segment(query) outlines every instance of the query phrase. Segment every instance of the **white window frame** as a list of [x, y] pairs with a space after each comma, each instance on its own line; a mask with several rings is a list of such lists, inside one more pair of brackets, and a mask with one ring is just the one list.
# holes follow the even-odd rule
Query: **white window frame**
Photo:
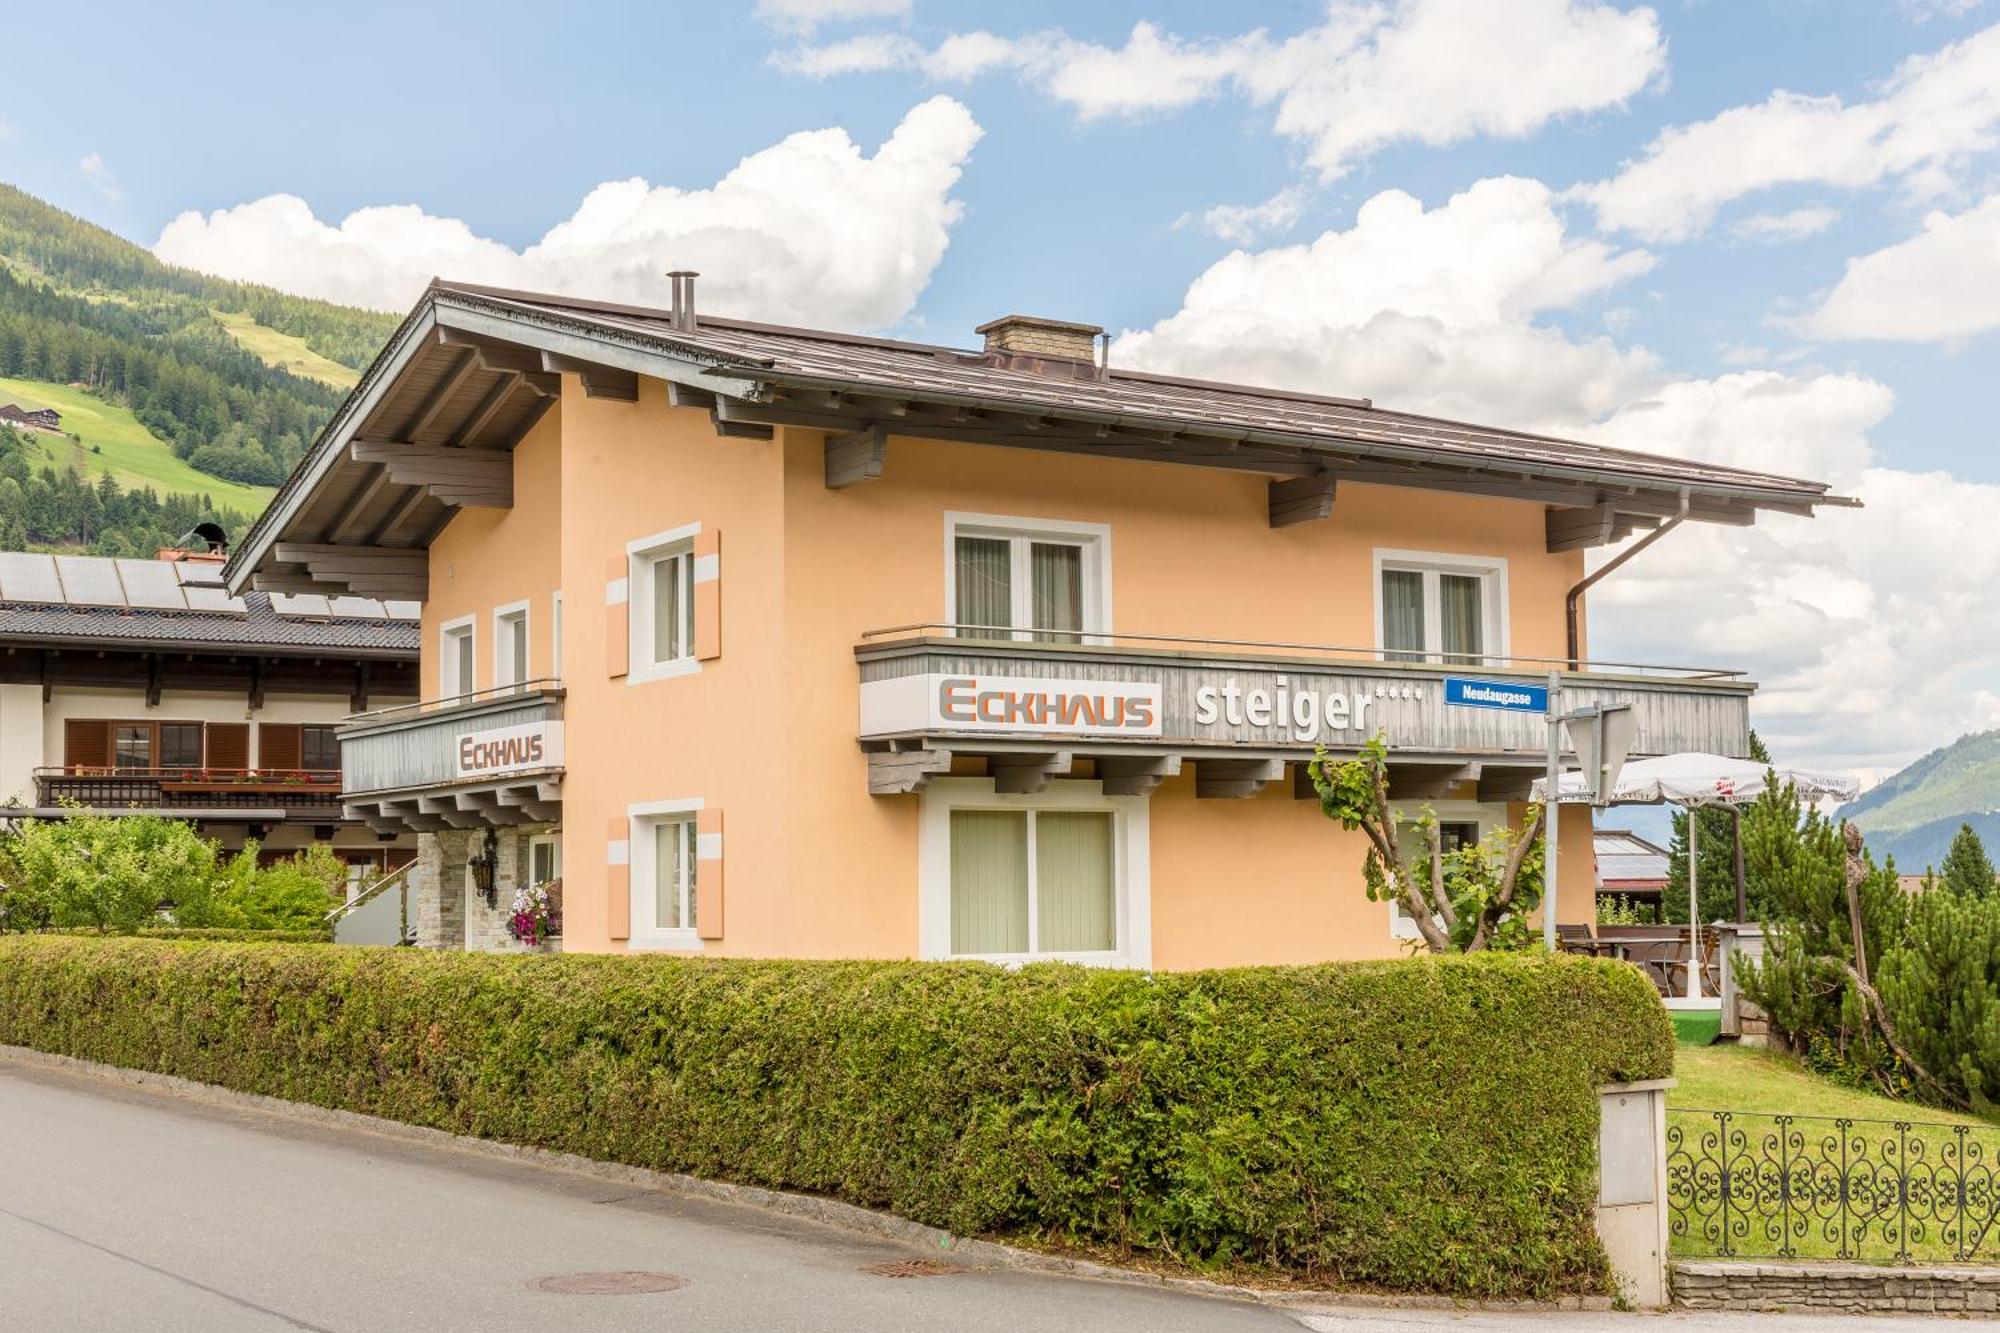
[[[699, 673], [703, 663], [694, 655], [694, 630], [693, 589], [700, 580], [693, 548], [702, 526], [696, 522], [628, 542], [628, 667], [626, 678], [627, 686]], [[671, 556], [686, 556], [690, 573], [687, 619], [688, 632], [684, 655], [666, 662], [657, 662], [653, 659], [655, 590], [654, 581], [655, 562]]]
[[550, 678], [557, 681], [561, 681], [563, 668], [563, 646], [562, 642], [564, 602], [563, 592], [558, 589], [551, 593]]
[[1103, 643], [1113, 632], [1111, 528], [1109, 524], [953, 511], [946, 511], [944, 541], [945, 623], [952, 626], [961, 623], [957, 600], [957, 539], [962, 536], [1004, 539], [1013, 543], [1013, 565], [1011, 581], [1013, 640], [1031, 641], [1032, 585], [1029, 545], [1036, 541], [1074, 543], [1082, 548], [1083, 643]]
[[[998, 794], [991, 778], [935, 778], [920, 794], [918, 956], [927, 960], [970, 958], [1010, 965], [1056, 960], [1103, 966], [1145, 969], [1151, 967], [1150, 858], [1150, 798], [1143, 796], [1105, 796], [1098, 781], [1064, 781], [1035, 794]], [[1116, 946], [1110, 951], [1040, 953], [1033, 950], [1033, 886], [1030, 890], [1030, 953], [955, 956], [951, 949], [951, 813], [957, 809], [1107, 812], [1113, 816]]]
[[531, 881], [534, 873], [535, 850], [542, 846], [549, 846], [551, 850], [552, 879], [562, 878], [562, 840], [559, 832], [530, 835], [527, 841], [528, 845], [526, 858], [527, 874], [525, 878]]
[[1483, 578], [1481, 661], [1491, 665], [1511, 657], [1507, 558], [1379, 548], [1373, 552], [1373, 590], [1375, 644], [1378, 654], [1386, 654], [1384, 576], [1389, 570], [1424, 574], [1424, 664], [1449, 668], [1477, 669], [1481, 662], [1445, 661], [1441, 655], [1441, 599], [1439, 595], [1439, 575], [1448, 574]]
[[[441, 698], [452, 698], [475, 693], [477, 688], [476, 675], [478, 656], [477, 633], [477, 616], [470, 614], [439, 624], [439, 689]], [[472, 645], [468, 660], [472, 662], [475, 681], [456, 680], [458, 664], [461, 658], [455, 641], [462, 636], [470, 638]]]
[[[1399, 829], [1421, 817], [1426, 808], [1430, 811], [1438, 823], [1474, 823], [1479, 828], [1478, 838], [1482, 842], [1497, 829], [1508, 826], [1509, 820], [1507, 804], [1462, 800], [1396, 801], [1391, 803], [1392, 810], [1399, 818]], [[1398, 940], [1419, 940], [1421, 935], [1415, 921], [1397, 900], [1392, 899], [1385, 905], [1389, 912], [1389, 935]], [[1422, 867], [1414, 867], [1420, 875], [1428, 872]]]
[[[526, 599], [496, 607], [492, 613], [493, 633], [493, 683], [495, 687], [518, 686], [534, 679], [532, 641], [532, 620], [531, 603]], [[517, 635], [523, 642], [523, 673], [519, 679], [512, 679], [512, 657]]]
[[[630, 929], [628, 948], [635, 951], [701, 951], [705, 945], [695, 928], [661, 929], [654, 922], [655, 888], [657, 874], [655, 828], [665, 822], [693, 823], [704, 806], [703, 798], [695, 797], [637, 803], [627, 807], [629, 861]], [[707, 836], [696, 831], [697, 864]]]

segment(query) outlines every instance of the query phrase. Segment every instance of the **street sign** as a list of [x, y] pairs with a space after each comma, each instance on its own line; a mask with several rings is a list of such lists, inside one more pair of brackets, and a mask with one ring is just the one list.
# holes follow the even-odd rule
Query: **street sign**
[[1608, 805], [1636, 734], [1637, 717], [1630, 704], [1609, 704], [1592, 707], [1564, 716], [1561, 721], [1571, 740], [1587, 785], [1591, 804], [1602, 807]]
[[1548, 707], [1548, 689], [1546, 685], [1452, 677], [1444, 679], [1444, 702], [1448, 705], [1522, 712], [1546, 713]]

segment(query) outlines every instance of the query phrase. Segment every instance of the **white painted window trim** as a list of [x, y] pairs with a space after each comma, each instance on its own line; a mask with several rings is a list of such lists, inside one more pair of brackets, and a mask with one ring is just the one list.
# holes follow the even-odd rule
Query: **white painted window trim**
[[654, 889], [657, 871], [654, 827], [663, 822], [691, 822], [704, 807], [704, 798], [692, 797], [637, 803], [627, 806], [629, 859], [630, 933], [626, 946], [633, 951], [701, 951], [705, 945], [695, 928], [664, 930], [650, 924], [654, 919]]
[[[1401, 819], [1415, 821], [1427, 807], [1439, 823], [1476, 823], [1482, 842], [1497, 829], [1509, 825], [1507, 804], [1462, 800], [1436, 800], [1432, 801], [1393, 801], [1390, 808]], [[1416, 940], [1421, 938], [1417, 925], [1397, 901], [1392, 900], [1384, 905], [1388, 910], [1390, 936], [1399, 940]], [[1419, 874], [1426, 873], [1422, 867], [1416, 867]]]
[[557, 681], [561, 681], [563, 668], [563, 653], [564, 595], [560, 588], [551, 593], [550, 678]]
[[451, 698], [476, 692], [476, 681], [459, 681], [455, 679], [459, 656], [454, 650], [456, 637], [462, 633], [472, 638], [472, 650], [470, 656], [475, 674], [478, 660], [477, 627], [477, 615], [468, 614], [439, 624], [439, 664], [438, 685], [440, 698]]
[[[1504, 558], [1375, 547], [1371, 587], [1374, 607], [1374, 643], [1379, 654], [1385, 652], [1383, 574], [1391, 569], [1425, 573], [1425, 653], [1435, 655], [1441, 651], [1440, 606], [1437, 574], [1477, 575], [1485, 580], [1483, 631], [1485, 646], [1482, 656], [1489, 662], [1503, 661], [1511, 656], [1510, 603], [1508, 584], [1508, 560]], [[1476, 663], [1447, 663], [1433, 657], [1428, 664], [1475, 669]]]
[[1105, 796], [1098, 781], [1062, 781], [1036, 794], [997, 794], [990, 778], [936, 778], [920, 794], [918, 956], [927, 960], [951, 959], [950, 814], [955, 809], [990, 809], [1110, 812], [1114, 818], [1113, 835], [1117, 947], [1110, 951], [984, 955], [971, 956], [1008, 965], [1057, 960], [1103, 966], [1145, 969], [1151, 966], [1150, 868], [1150, 798], [1143, 796]]
[[685, 554], [694, 567], [693, 544], [702, 529], [700, 523], [692, 523], [627, 542], [628, 668], [625, 678], [627, 686], [699, 673], [703, 663], [694, 656], [692, 597], [687, 612], [690, 628], [684, 656], [665, 663], [653, 662], [653, 562], [667, 555]]
[[[496, 607], [492, 614], [492, 641], [493, 683], [496, 688], [506, 685], [519, 685], [534, 678], [532, 635], [533, 628], [531, 602], [524, 599]], [[526, 642], [524, 675], [518, 680], [510, 679], [513, 636], [517, 632]], [[516, 617], [520, 618], [518, 632], [510, 622]]]
[[[959, 624], [956, 582], [956, 539], [961, 535], [1012, 539], [1018, 543], [1046, 537], [1072, 542], [1083, 547], [1082, 583], [1084, 643], [1106, 642], [1113, 633], [1112, 562], [1112, 532], [1110, 524], [956, 511], [944, 512], [944, 556], [945, 624]], [[1032, 587], [1025, 568], [1017, 568], [1012, 582], [1014, 638], [1028, 640]]]

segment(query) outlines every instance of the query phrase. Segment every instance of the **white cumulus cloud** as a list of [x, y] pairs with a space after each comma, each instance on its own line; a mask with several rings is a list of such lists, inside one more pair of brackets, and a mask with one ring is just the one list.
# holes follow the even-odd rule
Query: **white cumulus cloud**
[[768, 25], [785, 30], [809, 32], [824, 23], [907, 16], [911, 8], [911, 0], [757, 0], [755, 12], [758, 18]]
[[1959, 214], [1933, 213], [1914, 237], [1849, 261], [1842, 277], [1816, 310], [1795, 324], [1801, 331], [1825, 338], [1863, 338], [1914, 341], [1948, 341], [2000, 328], [2000, 193]]
[[1731, 234], [1742, 240], [1767, 243], [1781, 243], [1802, 239], [1824, 230], [1838, 220], [1840, 214], [1832, 208], [1820, 206], [1808, 206], [1781, 212], [1756, 214], [1741, 220], [1731, 228]]
[[1303, 216], [1308, 192], [1293, 185], [1256, 204], [1223, 204], [1182, 215], [1174, 224], [1175, 228], [1197, 227], [1230, 244], [1246, 245], [1267, 234], [1287, 230]]
[[1053, 30], [1008, 37], [984, 30], [957, 33], [928, 50], [904, 36], [881, 35], [777, 53], [771, 58], [780, 68], [814, 77], [895, 69], [915, 70], [939, 82], [1007, 71], [1036, 85], [1085, 120], [1170, 111], [1228, 92], [1275, 110], [1275, 129], [1304, 143], [1311, 164], [1326, 178], [1338, 177], [1381, 148], [1405, 141], [1440, 146], [1478, 135], [1523, 137], [1556, 117], [1618, 106], [1661, 76], [1667, 49], [1654, 11], [1583, 0], [1397, 0], [1393, 3], [1329, 0], [1321, 22], [1282, 40], [1261, 29], [1230, 37], [1185, 38], [1149, 22], [1137, 23], [1121, 46], [1103, 45]]
[[688, 189], [633, 179], [603, 183], [585, 196], [573, 215], [522, 251], [477, 234], [464, 223], [408, 204], [361, 208], [335, 224], [319, 219], [302, 199], [278, 194], [207, 214], [186, 212], [165, 227], [153, 251], [167, 262], [335, 301], [383, 309], [407, 308], [431, 276], [648, 303], [668, 300], [667, 269], [700, 270], [702, 305], [716, 311], [838, 327], [883, 327], [907, 316], [942, 256], [962, 207], [951, 193], [982, 130], [961, 103], [938, 96], [913, 108], [876, 152], [870, 156], [840, 128], [800, 132], [747, 157], [711, 187]]
[[1872, 98], [1848, 104], [1839, 97], [1777, 91], [1762, 103], [1731, 108], [1703, 122], [1666, 129], [1615, 176], [1574, 191], [1595, 207], [1600, 225], [1656, 241], [1685, 240], [1702, 233], [1729, 202], [1774, 187], [1803, 184], [1860, 188], [1895, 179], [1920, 192], [1941, 188], [1967, 156], [1993, 148], [2000, 125], [2000, 25], [1935, 51], [1906, 60]]

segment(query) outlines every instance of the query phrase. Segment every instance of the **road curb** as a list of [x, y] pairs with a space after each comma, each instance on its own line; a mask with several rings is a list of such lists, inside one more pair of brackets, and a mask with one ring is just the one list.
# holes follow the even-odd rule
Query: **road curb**
[[1550, 1301], [1512, 1300], [1466, 1300], [1430, 1295], [1256, 1288], [1132, 1269], [962, 1236], [891, 1214], [825, 1198], [605, 1162], [568, 1153], [477, 1138], [343, 1110], [290, 1101], [148, 1071], [127, 1068], [0, 1043], [0, 1062], [45, 1068], [164, 1093], [221, 1107], [254, 1111], [295, 1122], [368, 1133], [395, 1140], [470, 1154], [491, 1160], [552, 1168], [600, 1180], [815, 1222], [931, 1250], [983, 1266], [1044, 1273], [1265, 1305], [1300, 1312], [1395, 1308], [1518, 1313], [1612, 1310], [1610, 1297], [1576, 1296]]

